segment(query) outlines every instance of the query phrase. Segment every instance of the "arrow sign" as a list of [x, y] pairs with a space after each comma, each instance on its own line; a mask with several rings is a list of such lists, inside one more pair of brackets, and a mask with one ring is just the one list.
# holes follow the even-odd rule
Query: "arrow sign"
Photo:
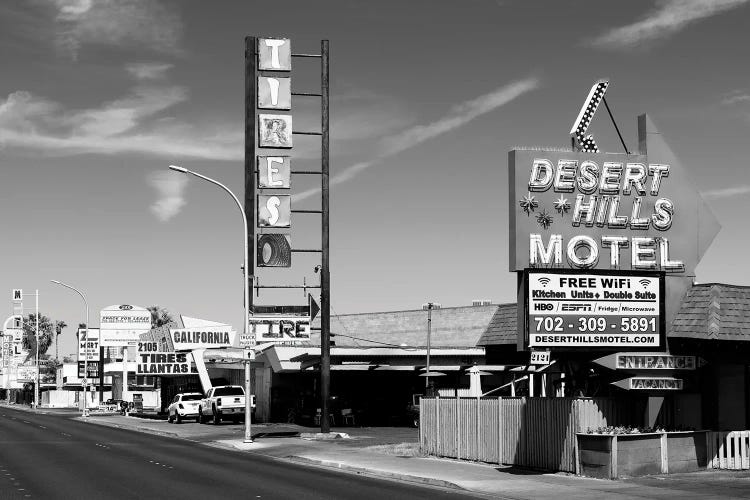
[[319, 312], [320, 311], [320, 307], [319, 306], [311, 294], [308, 294], [309, 312], [310, 319], [310, 323], [312, 323]]
[[615, 353], [593, 360], [593, 362], [610, 369], [621, 370], [694, 370], [698, 367], [699, 363], [695, 356], [671, 355], [666, 353], [632, 352]]
[[586, 132], [595, 113], [599, 105], [603, 99], [609, 84], [608, 80], [598, 80], [592, 87], [586, 99], [572, 128], [570, 133], [577, 141], [583, 152], [599, 152], [599, 149], [594, 140], [592, 135], [586, 135]]
[[683, 380], [678, 378], [666, 377], [633, 377], [610, 383], [611, 384], [626, 390], [674, 391], [683, 389]]

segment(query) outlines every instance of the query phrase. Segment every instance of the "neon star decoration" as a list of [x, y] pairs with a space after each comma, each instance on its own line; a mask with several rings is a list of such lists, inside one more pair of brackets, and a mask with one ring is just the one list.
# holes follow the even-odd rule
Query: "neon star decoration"
[[542, 210], [536, 217], [537, 222], [541, 225], [543, 229], [548, 229], [553, 222], [552, 216], [548, 214], [546, 210]]
[[519, 203], [524, 212], [526, 212], [528, 217], [539, 205], [534, 196], [530, 194], [525, 195]]
[[558, 212], [559, 214], [564, 216], [570, 209], [571, 205], [566, 198], [561, 195], [559, 199], [554, 202], [554, 207]]

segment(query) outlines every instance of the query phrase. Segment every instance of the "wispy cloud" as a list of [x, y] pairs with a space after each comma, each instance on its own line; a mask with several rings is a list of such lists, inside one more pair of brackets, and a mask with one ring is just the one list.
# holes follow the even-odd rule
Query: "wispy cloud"
[[[428, 124], [415, 126], [386, 137], [381, 140], [379, 150], [372, 158], [352, 165], [337, 174], [330, 179], [330, 184], [335, 185], [352, 179], [362, 172], [385, 159], [426, 141], [456, 129], [479, 117], [496, 109], [514, 100], [524, 94], [538, 87], [539, 83], [536, 78], [529, 78], [509, 84], [494, 91], [451, 108], [445, 116]], [[318, 193], [320, 189], [315, 188], [298, 193], [293, 196], [294, 201], [300, 201], [308, 198]]]
[[736, 90], [729, 93], [722, 98], [721, 103], [725, 105], [732, 105], [740, 103], [745, 103], [750, 104], [750, 95], [748, 92], [740, 90]]
[[705, 19], [745, 4], [749, 0], [664, 0], [657, 2], [656, 7], [639, 20], [631, 24], [613, 29], [589, 41], [589, 45], [602, 48], [619, 49], [631, 48], [673, 35], [684, 28], [689, 24]]
[[184, 174], [165, 170], [166, 171], [156, 171], [149, 174], [146, 181], [157, 191], [157, 199], [150, 207], [151, 211], [160, 221], [165, 222], [177, 215], [185, 205], [184, 191], [188, 181], [188, 177]]
[[218, 160], [237, 160], [243, 157], [243, 128], [238, 124], [224, 124], [212, 127], [188, 125], [166, 114], [188, 99], [188, 92], [184, 87], [149, 81], [157, 77], [162, 78], [167, 69], [166, 65], [153, 64], [127, 67], [127, 73], [143, 81], [136, 83], [127, 95], [92, 108], [69, 110], [60, 104], [24, 91], [13, 92], [4, 100], [0, 99], [0, 147], [13, 148], [25, 153], [53, 156], [65, 156], [90, 153], [111, 155], [125, 153], [139, 153], [172, 158], [192, 158]]
[[138, 80], [156, 80], [163, 79], [166, 75], [167, 71], [173, 67], [173, 65], [167, 63], [149, 62], [147, 63], [132, 63], [126, 65], [126, 69], [132, 76]]
[[177, 54], [181, 52], [179, 45], [182, 33], [182, 22], [177, 12], [156, 0], [50, 0], [56, 10], [56, 22], [57, 30], [56, 43], [58, 48], [75, 60], [84, 44], [99, 44], [112, 45], [129, 48], [131, 47], [146, 48], [162, 53]]
[[741, 195], [745, 195], [750, 194], [750, 185], [742, 185], [725, 188], [710, 190], [702, 192], [703, 197], [710, 199], [720, 199], [732, 197]]

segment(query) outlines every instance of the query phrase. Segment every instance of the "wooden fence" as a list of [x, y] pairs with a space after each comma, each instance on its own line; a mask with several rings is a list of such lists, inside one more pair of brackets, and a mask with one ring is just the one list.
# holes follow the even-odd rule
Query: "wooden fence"
[[750, 469], [750, 431], [745, 430], [743, 431], [735, 431], [709, 432], [707, 438], [708, 468], [721, 469], [745, 470]]
[[575, 433], [609, 425], [638, 425], [643, 409], [632, 402], [607, 398], [580, 399], [570, 398], [422, 398], [420, 405], [420, 447], [426, 454], [493, 463], [507, 464], [558, 471], [575, 472]]

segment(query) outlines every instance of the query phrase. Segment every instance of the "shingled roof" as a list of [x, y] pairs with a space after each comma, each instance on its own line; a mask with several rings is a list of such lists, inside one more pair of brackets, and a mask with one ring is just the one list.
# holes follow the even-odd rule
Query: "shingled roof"
[[744, 341], [750, 341], [750, 287], [711, 283], [709, 284], [695, 284], [688, 292], [673, 322], [669, 337], [675, 337]]
[[509, 303], [498, 305], [496, 310], [489, 324], [477, 343], [478, 346], [487, 346], [513, 344], [517, 342], [517, 303]]
[[[425, 346], [427, 338], [427, 310], [412, 310], [341, 315], [331, 317], [331, 331], [337, 346], [363, 346], [392, 345]], [[497, 343], [508, 336], [506, 330], [508, 322], [507, 314], [497, 311], [508, 309], [508, 304], [475, 306], [447, 307], [432, 310], [431, 339], [431, 347], [471, 347], [486, 345], [479, 342], [489, 334], [494, 341], [485, 344]], [[318, 331], [313, 331], [312, 343], [319, 345], [320, 340]], [[515, 316], [512, 317], [513, 327], [512, 343], [515, 343]], [[516, 305], [510, 305], [514, 312]]]

